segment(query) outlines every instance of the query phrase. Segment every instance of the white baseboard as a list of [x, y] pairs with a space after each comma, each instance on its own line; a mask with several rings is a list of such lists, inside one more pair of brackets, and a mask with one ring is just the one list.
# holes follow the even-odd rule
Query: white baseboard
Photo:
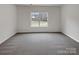
[[79, 43], [79, 40], [78, 40], [72, 36], [68, 34], [63, 32], [63, 34], [64, 34], [71, 38], [75, 41]]
[[1, 41], [0, 40], [0, 45], [11, 37], [17, 33], [13, 33], [13, 34], [8, 36], [4, 39]]

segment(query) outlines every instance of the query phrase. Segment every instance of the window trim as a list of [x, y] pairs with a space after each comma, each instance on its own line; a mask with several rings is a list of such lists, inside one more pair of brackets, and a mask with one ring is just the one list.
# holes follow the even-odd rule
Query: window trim
[[[40, 21], [42, 20], [37, 21], [39, 22], [39, 26], [37, 27], [32, 27], [32, 23], [33, 19], [32, 21], [32, 16], [33, 10], [31, 13], [31, 20], [30, 27], [35, 28], [41, 27], [40, 25]], [[48, 12], [44, 12], [42, 13], [46, 13], [47, 21], [47, 26], [45, 26], [47, 29], [48, 25]], [[43, 12], [38, 12], [37, 10], [37, 13], [41, 13]], [[43, 27], [42, 26], [42, 28], [43, 28]]]

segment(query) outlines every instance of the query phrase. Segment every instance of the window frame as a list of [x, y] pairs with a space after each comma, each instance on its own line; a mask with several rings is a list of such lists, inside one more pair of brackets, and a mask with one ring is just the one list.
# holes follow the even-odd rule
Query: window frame
[[[38, 20], [38, 24], [39, 24], [37, 27], [33, 26], [32, 25], [32, 21], [33, 21], [32, 17], [32, 13], [34, 13], [32, 10], [31, 15], [31, 20], [30, 27], [34, 27], [32, 28], [36, 27], [35, 28], [41, 27], [40, 24], [40, 21], [44, 21], [42, 20]], [[46, 22], [47, 20], [47, 26], [42, 26], [47, 28], [48, 26], [48, 12], [38, 12], [37, 10], [37, 13], [46, 13], [46, 18], [47, 16]]]

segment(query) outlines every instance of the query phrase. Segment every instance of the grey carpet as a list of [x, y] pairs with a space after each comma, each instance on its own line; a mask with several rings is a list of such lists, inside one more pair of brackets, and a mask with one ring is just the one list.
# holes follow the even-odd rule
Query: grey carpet
[[78, 51], [79, 47], [79, 43], [76, 42], [72, 39], [65, 35], [61, 33], [30, 33], [26, 34], [17, 34], [6, 41], [2, 44], [0, 46], [0, 55], [74, 55], [79, 54], [79, 49]]

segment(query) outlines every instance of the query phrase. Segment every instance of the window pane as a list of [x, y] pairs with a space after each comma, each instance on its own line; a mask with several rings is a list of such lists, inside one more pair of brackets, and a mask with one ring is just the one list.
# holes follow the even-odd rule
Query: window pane
[[40, 27], [48, 27], [48, 22], [46, 21], [40, 21]]
[[31, 27], [39, 27], [39, 22], [37, 21], [32, 21], [31, 23]]
[[31, 27], [48, 27], [48, 21], [47, 23], [48, 18], [47, 20], [48, 16], [48, 13], [46, 12], [32, 12], [32, 18]]

